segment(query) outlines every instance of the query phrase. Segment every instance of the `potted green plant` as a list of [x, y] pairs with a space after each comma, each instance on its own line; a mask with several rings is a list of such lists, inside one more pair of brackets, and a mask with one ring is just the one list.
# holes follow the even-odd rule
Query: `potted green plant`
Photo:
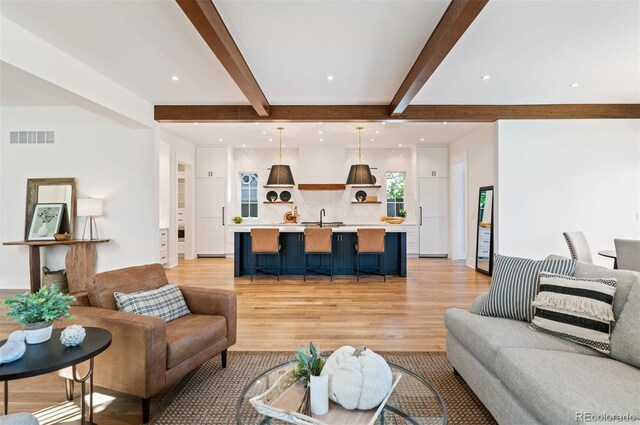
[[243, 218], [240, 216], [237, 216], [233, 217], [233, 222], [236, 224], [241, 224], [243, 222]]
[[50, 287], [44, 286], [35, 293], [24, 293], [18, 294], [13, 297], [4, 300], [4, 304], [9, 307], [9, 311], [7, 315], [23, 325], [23, 328], [26, 333], [26, 342], [29, 344], [36, 344], [50, 340], [53, 327], [53, 320], [60, 320], [64, 317], [69, 318], [74, 318], [69, 312], [70, 303], [76, 300], [74, 297], [66, 294], [60, 293], [57, 285], [51, 285]]
[[328, 411], [328, 376], [320, 376], [325, 363], [324, 358], [320, 355], [312, 342], [310, 342], [308, 351], [304, 346], [299, 347], [297, 351], [297, 357], [298, 361], [294, 372], [296, 377], [305, 380], [306, 392], [299, 410], [302, 414], [308, 414], [308, 411], [315, 415], [325, 415]]

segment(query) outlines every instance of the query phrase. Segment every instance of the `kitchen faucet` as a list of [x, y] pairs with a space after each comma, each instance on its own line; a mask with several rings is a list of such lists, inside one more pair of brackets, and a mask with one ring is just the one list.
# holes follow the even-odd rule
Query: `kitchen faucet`
[[323, 223], [323, 216], [327, 215], [326, 214], [326, 212], [324, 208], [320, 210], [320, 216], [319, 227], [323, 228], [322, 227]]

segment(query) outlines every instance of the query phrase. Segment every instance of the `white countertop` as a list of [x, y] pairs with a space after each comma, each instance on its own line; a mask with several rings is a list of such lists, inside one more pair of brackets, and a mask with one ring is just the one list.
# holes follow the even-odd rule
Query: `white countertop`
[[[357, 232], [357, 229], [362, 228], [385, 228], [387, 232], [407, 232], [406, 226], [416, 226], [412, 223], [405, 223], [398, 225], [381, 223], [379, 224], [348, 224], [338, 227], [332, 227], [333, 233], [344, 233]], [[306, 227], [299, 224], [247, 224], [243, 223], [238, 225], [236, 224], [231, 225], [236, 232], [250, 232], [251, 228], [260, 227], [278, 228], [281, 233], [294, 233], [298, 232], [302, 233]]]

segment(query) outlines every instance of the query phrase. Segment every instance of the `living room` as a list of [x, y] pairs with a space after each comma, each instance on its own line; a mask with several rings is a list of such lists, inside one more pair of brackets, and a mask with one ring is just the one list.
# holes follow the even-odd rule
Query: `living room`
[[[19, 338], [0, 345], [0, 378], [4, 383], [6, 421], [44, 424], [89, 421], [108, 424], [232, 424], [291, 423], [401, 423], [491, 424], [611, 422], [640, 417], [640, 335], [640, 282], [640, 1], [515, 1], [150, 1], [96, 2], [0, 0], [0, 296], [3, 300], [0, 339]], [[386, 383], [371, 387], [383, 398], [370, 405], [351, 406], [342, 397], [333, 370], [348, 346], [356, 359], [378, 359]], [[290, 386], [311, 397], [310, 410], [265, 401], [276, 380], [311, 353], [310, 342], [319, 350], [327, 379], [327, 413], [319, 414], [311, 381], [323, 374], [313, 367]], [[17, 301], [60, 282], [72, 296], [39, 292], [61, 304], [59, 314], [44, 321], [51, 336], [39, 344], [30, 343], [31, 321]], [[127, 310], [131, 294], [166, 290], [179, 301], [178, 317]], [[597, 389], [581, 379], [599, 371]], [[33, 361], [49, 348], [51, 357]]]

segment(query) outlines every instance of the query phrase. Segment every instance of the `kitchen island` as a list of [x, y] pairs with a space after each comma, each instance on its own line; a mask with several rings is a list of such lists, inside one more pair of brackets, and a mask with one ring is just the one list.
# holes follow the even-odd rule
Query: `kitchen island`
[[[304, 275], [304, 226], [294, 225], [267, 226], [280, 229], [281, 257], [281, 275]], [[334, 276], [344, 275], [355, 276], [356, 272], [356, 252], [357, 228], [376, 227], [381, 226], [343, 226], [333, 228], [332, 244]], [[384, 226], [386, 230], [385, 240], [386, 262], [386, 275], [406, 277], [406, 232], [400, 229], [395, 229], [391, 226]], [[234, 233], [234, 275], [237, 277], [251, 274], [254, 266], [251, 251], [251, 226], [238, 228]], [[329, 269], [331, 255], [310, 254], [308, 260], [308, 267], [312, 269], [317, 268]], [[276, 269], [278, 258], [274, 255], [258, 255], [256, 259], [258, 268]], [[382, 256], [377, 255], [363, 255], [360, 260], [360, 266], [362, 270], [370, 270], [377, 266]]]

